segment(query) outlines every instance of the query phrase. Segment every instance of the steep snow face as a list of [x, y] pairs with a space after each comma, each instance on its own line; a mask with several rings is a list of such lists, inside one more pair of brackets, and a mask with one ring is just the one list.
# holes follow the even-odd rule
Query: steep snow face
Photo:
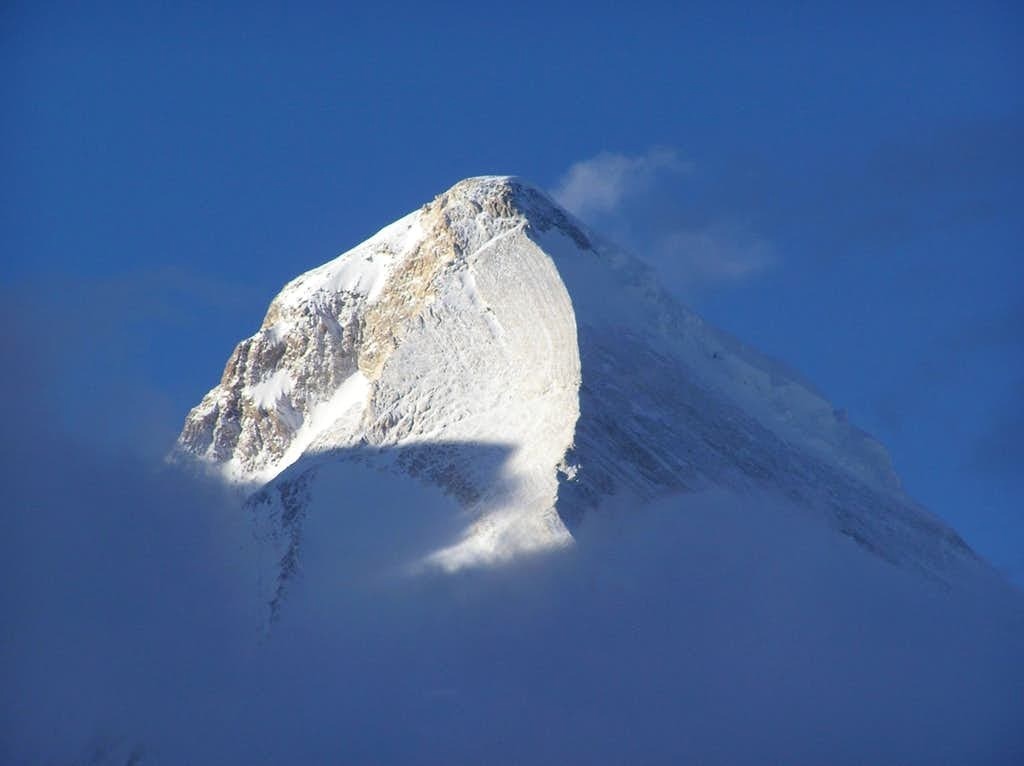
[[581, 411], [568, 463], [574, 466], [573, 478], [562, 481], [557, 508], [570, 529], [616, 494], [642, 504], [665, 494], [719, 488], [757, 492], [766, 489], [782, 494], [887, 561], [947, 583], [955, 571], [975, 568], [978, 560], [956, 533], [905, 495], [884, 447], [852, 424], [822, 396], [790, 370], [706, 324], [660, 287], [647, 265], [589, 235], [587, 243], [557, 227], [537, 234], [538, 243], [554, 258], [574, 300], [582, 362]]
[[601, 241], [539, 191], [511, 177], [469, 178], [352, 250], [290, 282], [274, 300], [258, 333], [237, 346], [217, 387], [190, 413], [178, 444], [179, 454], [193, 456], [256, 491], [248, 502], [280, 568], [273, 600], [298, 564], [303, 514], [325, 465], [356, 461], [378, 471], [414, 476], [454, 497], [467, 512], [467, 530], [431, 557], [434, 563], [451, 568], [566, 544], [572, 528], [609, 500], [646, 502], [665, 494], [711, 487], [776, 491], [791, 497], [882, 557], [942, 579], [974, 556], [955, 534], [904, 495], [883, 447], [849, 423], [817, 392], [793, 373], [710, 326], [672, 299], [642, 262]]

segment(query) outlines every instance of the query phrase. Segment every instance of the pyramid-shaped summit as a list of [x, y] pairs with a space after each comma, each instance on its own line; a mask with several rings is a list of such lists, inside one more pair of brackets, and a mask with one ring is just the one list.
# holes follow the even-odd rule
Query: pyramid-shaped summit
[[[323, 473], [341, 464], [357, 464], [384, 477], [400, 474], [448, 495], [470, 520], [461, 533], [427, 558], [447, 568], [507, 559], [527, 552], [570, 544], [574, 528], [608, 502], [643, 504], [661, 496], [714, 488], [782, 493], [887, 561], [945, 580], [980, 563], [956, 533], [905, 496], [882, 446], [838, 415], [831, 404], [787, 369], [711, 327], [661, 288], [645, 264], [597, 237], [540, 190], [511, 176], [468, 178], [349, 251], [289, 282], [272, 302], [258, 332], [237, 346], [220, 381], [187, 416], [176, 455], [194, 459], [252, 491], [248, 506], [277, 548], [269, 559], [278, 570], [276, 599], [298, 562], [305, 511]], [[327, 503], [341, 518], [356, 499], [339, 496]]]

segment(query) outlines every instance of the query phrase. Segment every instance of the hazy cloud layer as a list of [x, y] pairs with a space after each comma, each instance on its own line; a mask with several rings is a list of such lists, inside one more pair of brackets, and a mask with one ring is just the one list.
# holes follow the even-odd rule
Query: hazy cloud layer
[[450, 503], [404, 505], [398, 483], [345, 474], [338, 491], [314, 497], [302, 573], [279, 624], [268, 636], [260, 632], [251, 532], [232, 499], [217, 488], [135, 458], [129, 444], [110, 450], [68, 436], [50, 419], [33, 372], [48, 368], [25, 359], [38, 344], [5, 336], [2, 356], [25, 374], [0, 378], [4, 401], [15, 401], [0, 452], [6, 533], [0, 537], [0, 607], [10, 631], [0, 646], [0, 760], [6, 763], [174, 764], [385, 763], [764, 763], [1014, 763], [1024, 754], [1021, 647], [1024, 637], [1019, 597], [962, 587], [946, 593], [877, 559], [779, 498], [709, 494], [685, 496], [641, 512], [624, 499], [583, 526], [572, 551], [444, 578], [399, 576], [396, 555], [413, 557], [451, 530]]
[[[137, 455], [158, 456], [165, 448], [167, 438], [180, 424], [180, 411], [198, 401], [208, 386], [217, 380], [235, 343], [258, 329], [259, 319], [273, 293], [256, 288], [243, 281], [231, 282], [181, 268], [165, 267], [92, 278], [59, 277], [0, 285], [0, 321], [20, 331], [8, 334], [8, 342], [20, 346], [41, 370], [34, 384], [44, 388], [49, 417], [78, 437], [85, 435], [107, 447], [132, 442]], [[18, 333], [32, 333], [29, 340]]]

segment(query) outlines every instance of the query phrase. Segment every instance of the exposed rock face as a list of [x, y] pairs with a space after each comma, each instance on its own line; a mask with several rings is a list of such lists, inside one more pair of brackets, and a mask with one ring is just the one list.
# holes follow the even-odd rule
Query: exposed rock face
[[449, 567], [568, 543], [570, 530], [613, 496], [643, 502], [667, 493], [721, 486], [783, 492], [884, 558], [942, 579], [975, 557], [955, 533], [905, 496], [882, 446], [844, 420], [827, 401], [792, 373], [709, 326], [663, 291], [644, 264], [597, 239], [543, 194], [512, 178], [486, 177], [466, 180], [342, 256], [291, 281], [274, 300], [258, 333], [237, 347], [218, 386], [190, 413], [178, 443], [178, 454], [197, 458], [234, 480], [259, 489], [249, 502], [272, 546], [279, 573], [272, 600], [279, 602], [284, 582], [298, 565], [303, 507], [324, 461], [357, 460], [418, 477], [457, 498], [475, 520], [461, 541], [435, 558]]
[[352, 253], [353, 264], [332, 263], [301, 276], [289, 283], [271, 304], [258, 333], [240, 343], [229, 360], [219, 385], [207, 394], [188, 416], [177, 448], [223, 468], [231, 479], [259, 483], [274, 476], [283, 466], [282, 461], [303, 425], [309, 422], [317, 406], [327, 402], [360, 367], [360, 354], [369, 299], [366, 282], [393, 260], [407, 254], [407, 240], [418, 226], [418, 220], [402, 219], [388, 235], [367, 243]]
[[229, 359], [218, 387], [212, 390], [188, 416], [178, 444], [183, 450], [218, 464], [230, 465], [232, 476], [248, 479], [280, 461], [307, 416], [317, 404], [328, 398], [356, 369], [356, 343], [360, 329], [355, 302], [344, 292], [314, 302], [285, 308], [273, 304], [259, 333], [241, 342]]

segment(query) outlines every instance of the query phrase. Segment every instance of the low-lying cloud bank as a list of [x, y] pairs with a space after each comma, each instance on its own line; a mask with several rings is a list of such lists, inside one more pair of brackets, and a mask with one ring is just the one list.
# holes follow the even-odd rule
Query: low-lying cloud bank
[[698, 495], [669, 499], [653, 509], [611, 508], [583, 525], [574, 549], [496, 569], [410, 578], [397, 565], [450, 528], [449, 505], [403, 507], [393, 492], [385, 506], [365, 480], [358, 496], [317, 498], [310, 516], [303, 574], [272, 633], [261, 632], [248, 526], [222, 490], [122, 455], [99, 452], [56, 433], [32, 387], [7, 385], [16, 402], [2, 448], [4, 512], [0, 717], [0, 761], [7, 763], [104, 763], [206, 764], [403, 763], [1016, 763], [1024, 759], [1024, 624], [1019, 596], [967, 588], [946, 592], [884, 564], [777, 498]]

